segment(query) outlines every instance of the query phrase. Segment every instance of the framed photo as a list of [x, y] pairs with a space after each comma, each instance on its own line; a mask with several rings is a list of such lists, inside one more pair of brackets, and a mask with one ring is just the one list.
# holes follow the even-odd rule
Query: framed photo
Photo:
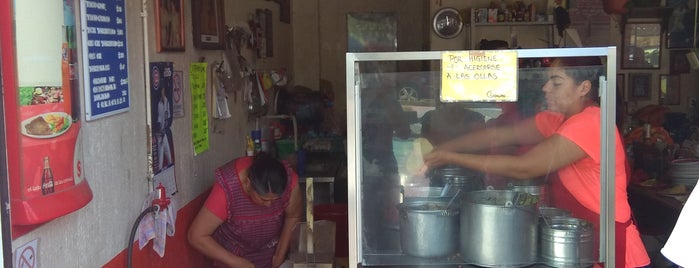
[[183, 15], [184, 0], [155, 0], [156, 40], [157, 52], [172, 51], [185, 51], [184, 25], [184, 13]]
[[660, 104], [665, 105], [680, 105], [680, 75], [660, 75], [660, 87], [659, 96]]
[[225, 39], [225, 32], [224, 11], [223, 0], [192, 0], [192, 13], [193, 35], [194, 46], [199, 49], [204, 49], [219, 50], [224, 49]]
[[629, 99], [634, 100], [650, 100], [651, 92], [650, 94], [651, 88], [651, 82], [652, 74], [648, 73], [630, 73], [629, 76]]
[[625, 75], [623, 74], [617, 74], [616, 86], [617, 94], [617, 99], [625, 100], [625, 94], [624, 94], [626, 90], [625, 89]]
[[671, 11], [667, 20], [667, 30], [666, 32], [667, 48], [691, 48], [694, 33], [697, 29], [694, 17], [694, 1], [686, 0], [667, 0], [666, 7]]
[[660, 23], [634, 23], [630, 22], [625, 25], [623, 33], [622, 58], [621, 67], [625, 69], [660, 69], [661, 41], [661, 27]]
[[670, 69], [669, 67], [670, 74], [674, 74], [687, 73], [690, 71], [690, 64], [687, 58], [686, 54], [689, 53], [689, 50], [672, 50], [670, 53]]

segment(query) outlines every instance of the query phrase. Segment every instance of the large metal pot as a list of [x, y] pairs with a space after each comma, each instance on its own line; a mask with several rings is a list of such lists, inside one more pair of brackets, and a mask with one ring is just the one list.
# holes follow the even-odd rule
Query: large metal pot
[[400, 239], [402, 251], [406, 254], [419, 257], [431, 258], [434, 257], [441, 257], [456, 253], [458, 247], [459, 217], [459, 213], [458, 204], [454, 203], [447, 208], [448, 202], [432, 201], [417, 201], [413, 202], [405, 202], [397, 205], [400, 215]]
[[538, 223], [538, 214], [535, 203], [536, 199], [524, 193], [507, 190], [485, 190], [465, 193], [464, 199], [461, 205], [460, 214], [461, 223], [460, 230], [460, 252], [466, 262], [487, 267], [519, 267], [531, 265], [537, 261]]

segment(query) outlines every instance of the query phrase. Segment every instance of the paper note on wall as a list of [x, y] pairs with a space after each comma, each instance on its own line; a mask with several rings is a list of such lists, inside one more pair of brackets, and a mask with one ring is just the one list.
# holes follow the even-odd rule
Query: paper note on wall
[[209, 149], [208, 124], [208, 115], [206, 103], [207, 73], [207, 63], [192, 63], [190, 66], [189, 75], [192, 104], [192, 139], [195, 156]]
[[440, 94], [440, 101], [445, 102], [510, 102], [517, 101], [517, 86], [518, 76], [517, 52], [513, 50], [492, 50], [486, 51], [475, 50], [471, 51], [465, 51], [443, 52], [441, 64], [442, 74]]

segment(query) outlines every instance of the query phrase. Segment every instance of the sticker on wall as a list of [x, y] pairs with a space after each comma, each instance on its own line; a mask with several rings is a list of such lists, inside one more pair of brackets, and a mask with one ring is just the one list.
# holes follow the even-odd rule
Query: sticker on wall
[[173, 75], [172, 79], [173, 83], [173, 117], [184, 117], [184, 99], [183, 76], [183, 71], [173, 71]]
[[14, 263], [13, 267], [18, 268], [34, 268], [39, 267], [37, 261], [38, 243], [38, 239], [35, 239], [21, 246], [16, 249], [14, 254], [15, 258], [13, 263]]

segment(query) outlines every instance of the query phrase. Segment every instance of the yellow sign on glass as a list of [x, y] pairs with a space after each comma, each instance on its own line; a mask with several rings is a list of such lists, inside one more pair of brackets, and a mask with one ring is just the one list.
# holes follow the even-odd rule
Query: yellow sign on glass
[[440, 99], [443, 102], [512, 102], [517, 101], [517, 67], [517, 52], [513, 50], [475, 50], [471, 51], [442, 52], [442, 65]]

